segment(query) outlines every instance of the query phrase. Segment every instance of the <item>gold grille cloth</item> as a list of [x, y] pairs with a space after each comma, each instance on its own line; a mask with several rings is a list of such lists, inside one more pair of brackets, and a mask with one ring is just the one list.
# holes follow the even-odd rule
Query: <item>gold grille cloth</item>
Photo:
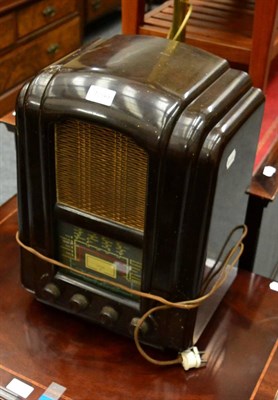
[[57, 200], [59, 203], [86, 213], [144, 231], [148, 165], [147, 153], [130, 138], [114, 130], [83, 121], [75, 120], [68, 120], [62, 123], [56, 124], [55, 131], [56, 177]]

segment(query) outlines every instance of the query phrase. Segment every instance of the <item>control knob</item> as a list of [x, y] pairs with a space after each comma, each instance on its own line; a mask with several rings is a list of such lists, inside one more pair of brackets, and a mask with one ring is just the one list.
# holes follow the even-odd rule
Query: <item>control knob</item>
[[73, 295], [70, 300], [70, 306], [71, 310], [77, 313], [82, 311], [86, 309], [88, 307], [89, 303], [88, 299], [82, 294], [77, 293]]
[[115, 323], [118, 318], [118, 313], [113, 307], [109, 306], [104, 306], [101, 311], [100, 314], [100, 322], [104, 325], [109, 326], [111, 326]]
[[50, 282], [44, 286], [42, 293], [44, 299], [51, 302], [55, 301], [61, 294], [59, 287], [54, 283], [52, 283]]
[[[130, 324], [129, 329], [130, 334], [133, 335], [134, 333], [134, 331], [138, 323], [139, 319], [140, 318], [135, 317], [131, 320]], [[149, 326], [147, 322], [145, 320], [141, 325], [139, 329], [139, 331], [140, 335], [144, 336], [148, 331], [149, 330]]]

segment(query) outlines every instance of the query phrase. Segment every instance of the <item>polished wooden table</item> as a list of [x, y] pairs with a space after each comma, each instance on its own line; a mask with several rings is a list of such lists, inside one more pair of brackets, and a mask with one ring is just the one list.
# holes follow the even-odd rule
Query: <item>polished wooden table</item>
[[198, 343], [199, 350], [205, 350], [208, 361], [207, 367], [186, 372], [180, 367], [159, 367], [149, 364], [138, 354], [133, 341], [123, 338], [92, 324], [35, 301], [34, 296], [20, 287], [19, 250], [14, 237], [17, 230], [17, 212], [16, 197], [0, 208], [0, 386], [6, 386], [14, 376], [35, 388], [28, 400], [37, 400], [51, 382], [56, 382], [68, 388], [61, 398], [78, 400], [107, 399], [163, 400], [196, 399], [247, 400], [253, 394], [252, 399], [273, 399], [277, 389], [277, 361], [276, 342], [278, 330], [278, 293], [270, 289], [268, 280], [245, 271], [240, 271], [235, 281], [216, 312]]

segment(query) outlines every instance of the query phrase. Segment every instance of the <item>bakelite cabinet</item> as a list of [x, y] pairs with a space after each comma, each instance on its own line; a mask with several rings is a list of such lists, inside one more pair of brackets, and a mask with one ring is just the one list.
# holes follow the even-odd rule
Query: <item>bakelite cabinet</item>
[[34, 75], [44, 67], [54, 62], [79, 47], [82, 41], [83, 21], [82, 15], [83, 5], [79, 0], [43, 0], [37, 1], [23, 0], [11, 1], [1, 0], [0, 5], [0, 96], [0, 116], [14, 109], [16, 97], [23, 83]]

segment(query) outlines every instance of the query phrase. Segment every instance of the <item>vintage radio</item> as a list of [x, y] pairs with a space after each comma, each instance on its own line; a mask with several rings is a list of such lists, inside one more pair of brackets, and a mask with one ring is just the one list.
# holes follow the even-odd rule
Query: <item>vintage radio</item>
[[[119, 35], [109, 40], [97, 41], [45, 69], [21, 90], [17, 107], [17, 125], [19, 236], [21, 243], [21, 271], [23, 285], [41, 301], [105, 326], [118, 333], [131, 337], [142, 315], [159, 304], [156, 295], [172, 303], [190, 301], [200, 297], [206, 273], [206, 260], [216, 259], [225, 238], [234, 227], [244, 221], [247, 199], [245, 191], [250, 181], [264, 101], [260, 90], [254, 89], [247, 74], [230, 68], [225, 60], [185, 44], [153, 37]], [[191, 346], [196, 325], [197, 308], [185, 310], [166, 306], [162, 309], [152, 312], [140, 324], [140, 340], [153, 346], [182, 350]]]

